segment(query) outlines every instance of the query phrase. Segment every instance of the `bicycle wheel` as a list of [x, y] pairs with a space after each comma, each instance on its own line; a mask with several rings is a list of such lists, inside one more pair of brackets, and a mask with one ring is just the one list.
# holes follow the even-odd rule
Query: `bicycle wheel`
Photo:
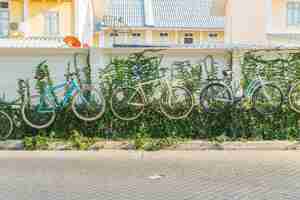
[[105, 111], [105, 107], [106, 103], [104, 98], [101, 92], [97, 91], [95, 88], [91, 87], [86, 87], [75, 95], [72, 101], [72, 109], [77, 118], [78, 118], [84, 121], [90, 121], [88, 122], [94, 121], [100, 119], [103, 115]]
[[55, 110], [54, 110], [53, 106], [47, 98], [42, 98], [38, 95], [33, 95], [35, 96], [32, 96], [23, 104], [22, 109], [22, 117], [26, 124], [33, 128], [38, 129], [42, 129], [46, 128], [50, 126], [54, 123], [56, 116]]
[[200, 96], [200, 104], [204, 110], [205, 112], [212, 113], [219, 113], [224, 111], [228, 106], [232, 105], [233, 101], [233, 96], [231, 91], [226, 85], [219, 83], [213, 83], [208, 85], [201, 91]]
[[129, 121], [137, 119], [143, 112], [144, 111], [145, 103], [143, 96], [140, 91], [134, 88], [128, 87], [124, 87], [126, 88], [120, 88], [115, 90], [112, 95], [111, 100], [111, 108], [114, 115], [118, 118], [122, 120]]
[[300, 113], [300, 82], [296, 83], [298, 84], [295, 84], [289, 92], [288, 97], [290, 108], [294, 111], [298, 113]]
[[279, 87], [276, 86], [272, 84], [266, 84], [262, 85], [256, 89], [255, 90], [253, 94], [252, 99], [253, 108], [259, 113], [263, 115], [270, 115], [276, 113], [281, 107], [283, 103], [283, 96], [282, 92]]
[[171, 92], [166, 90], [162, 95], [160, 101], [160, 109], [163, 113], [164, 115], [170, 119], [174, 119], [174, 120], [186, 118], [191, 112], [193, 108], [194, 103], [193, 102], [193, 97], [189, 90], [184, 87], [177, 86], [171, 88]]
[[4, 111], [0, 111], [0, 138], [1, 140], [5, 140], [8, 139], [11, 134], [12, 134], [14, 127], [13, 121], [9, 115], [5, 112]]

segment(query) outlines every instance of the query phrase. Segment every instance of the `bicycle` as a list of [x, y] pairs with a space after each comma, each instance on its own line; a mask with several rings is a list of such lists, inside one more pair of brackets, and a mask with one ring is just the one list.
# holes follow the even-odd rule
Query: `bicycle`
[[[78, 72], [73, 73], [67, 72], [69, 73], [65, 74], [66, 80], [64, 83], [54, 86], [46, 85], [41, 95], [34, 95], [27, 99], [22, 107], [22, 115], [25, 122], [30, 126], [37, 129], [43, 129], [48, 127], [52, 125], [56, 118], [56, 113], [62, 110], [71, 104], [72, 111], [78, 119], [89, 122], [99, 120], [97, 119], [101, 118], [105, 111], [105, 100], [101, 92], [100, 92], [90, 85], [84, 85], [81, 87], [76, 79], [79, 75], [78, 76]], [[56, 95], [57, 90], [58, 91], [62, 89], [67, 89], [62, 98], [63, 99], [58, 99]], [[34, 77], [39, 81], [45, 80], [48, 76], [42, 73]]]
[[298, 67], [300, 63], [299, 58], [300, 54], [298, 49], [297, 51], [292, 53], [290, 52], [284, 54], [280, 52], [279, 48], [275, 54], [275, 58], [266, 60], [262, 60], [261, 56], [252, 57], [253, 62], [257, 63], [261, 62], [262, 64], [266, 65], [272, 69], [272, 78], [276, 84], [281, 86], [284, 85], [284, 89], [280, 91], [285, 94], [284, 96], [284, 100], [289, 106], [289, 108], [295, 112], [300, 113], [300, 81], [293, 82], [296, 79], [298, 79], [299, 73]]
[[278, 65], [280, 65], [281, 69], [280, 74], [280, 79], [284, 79], [282, 81], [287, 85], [286, 96], [285, 100], [288, 104], [291, 110], [292, 110], [297, 113], [300, 113], [300, 81], [298, 81], [294, 82], [294, 79], [298, 79], [299, 75], [296, 71], [300, 72], [297, 69], [300, 63], [298, 60], [300, 55], [298, 51], [297, 53], [290, 54], [288, 55], [286, 60], [282, 58], [283, 57], [281, 53], [276, 53], [281, 57], [273, 60], [272, 61], [272, 62]]
[[14, 132], [14, 128], [16, 127], [20, 128], [22, 124], [21, 113], [22, 102], [24, 101], [25, 95], [25, 90], [29, 88], [29, 82], [19, 78], [18, 82], [20, 98], [17, 99], [12, 102], [1, 102], [0, 105], [1, 110], [0, 111], [0, 127], [1, 125], [0, 132], [0, 138], [1, 140], [5, 140], [9, 138], [12, 134]]
[[[251, 81], [245, 88], [241, 96], [237, 96], [237, 90], [233, 91], [233, 87], [230, 86], [222, 81], [217, 80], [212, 83], [207, 85], [201, 92], [200, 97], [200, 102], [202, 107], [206, 112], [211, 113], [219, 113], [224, 112], [227, 107], [234, 105], [244, 100], [245, 98], [250, 100], [251, 104], [255, 111], [263, 115], [270, 115], [276, 113], [281, 107], [283, 103], [283, 95], [279, 87], [278, 87], [271, 82], [264, 81], [260, 74], [261, 66], [257, 65], [256, 68], [256, 79]], [[223, 70], [223, 74], [225, 79], [232, 75], [232, 70]]]
[[[136, 119], [140, 117], [144, 110], [146, 106], [151, 104], [157, 98], [159, 101], [160, 110], [167, 118], [175, 120], [186, 118], [189, 115], [193, 108], [193, 99], [192, 95], [189, 90], [184, 87], [174, 82], [170, 82], [167, 78], [158, 78], [156, 79], [144, 82], [140, 82], [140, 80], [137, 80], [138, 83], [134, 86], [128, 86], [120, 87], [113, 91], [112, 96], [110, 101], [111, 109], [114, 115], [118, 118], [125, 121], [131, 121]], [[151, 94], [152, 98], [146, 95], [147, 93], [145, 87], [150, 85], [154, 85], [156, 84], [161, 87], [159, 91], [155, 91]], [[146, 52], [160, 51], [158, 50], [147, 50], [137, 54], [137, 59], [142, 57]], [[149, 59], [157, 59], [157, 57], [152, 57]], [[161, 63], [162, 58], [161, 56], [159, 63]], [[184, 112], [178, 113], [179, 110]], [[160, 70], [165, 71], [165, 68]], [[139, 63], [138, 59], [136, 63]]]

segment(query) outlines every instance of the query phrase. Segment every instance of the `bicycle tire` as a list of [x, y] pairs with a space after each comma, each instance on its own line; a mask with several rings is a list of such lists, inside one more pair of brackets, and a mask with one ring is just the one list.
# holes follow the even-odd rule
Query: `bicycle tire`
[[[140, 117], [140, 115], [144, 112], [145, 104], [145, 100], [143, 96], [139, 90], [132, 87], [122, 87], [124, 88], [119, 88], [114, 91], [111, 98], [110, 103], [111, 109], [115, 117], [116, 117], [119, 119], [126, 121], [131, 121], [135, 120]], [[134, 111], [135, 110], [130, 110], [130, 108], [123, 107], [121, 108], [125, 110], [119, 111], [124, 113], [119, 113], [118, 109], [121, 107], [119, 105], [117, 109], [114, 103], [115, 101], [120, 99], [121, 100], [124, 98], [122, 97], [118, 97], [118, 95], [124, 95], [124, 93], [129, 92], [127, 91], [131, 90], [130, 94], [137, 94], [136, 105], [132, 104], [131, 105], [132, 108], [140, 108], [140, 110]], [[135, 115], [129, 117], [127, 116], [121, 116], [125, 113], [129, 114], [131, 113], [135, 113]], [[131, 104], [126, 101], [125, 104], [129, 106]], [[127, 99], [129, 100], [133, 97], [129, 98]], [[127, 90], [126, 91], [126, 92], [123, 91]], [[120, 93], [121, 91], [122, 93], [122, 94]]]
[[[176, 116], [172, 113], [172, 114], [166, 109], [165, 109], [164, 105], [166, 105], [170, 104], [166, 98], [168, 98], [170, 94], [168, 94], [168, 91], [164, 93], [160, 99], [160, 109], [164, 115], [168, 118], [173, 120], [177, 120], [187, 118], [190, 113], [192, 112], [194, 105], [193, 95], [191, 93], [188, 89], [182, 86], [175, 86], [171, 88], [172, 92], [178, 90], [180, 90], [184, 92], [184, 98], [188, 100], [189, 106], [188, 104], [188, 109], [186, 109], [184, 113], [178, 116]], [[174, 110], [172, 107], [171, 110], [173, 111], [180, 108], [176, 106]], [[175, 105], [171, 105], [167, 107], [171, 107]], [[178, 96], [176, 100], [180, 99], [178, 98]], [[180, 106], [181, 109], [183, 107], [181, 106]], [[171, 102], [172, 104], [174, 103], [172, 102]]]
[[[92, 87], [85, 87], [82, 91], [78, 92], [74, 97], [72, 101], [72, 110], [76, 117], [80, 119], [81, 120], [89, 122], [95, 121], [101, 118], [105, 112], [106, 103], [102, 93]], [[91, 94], [91, 92], [96, 92], [94, 93], [100, 96], [98, 96], [99, 98], [101, 103], [101, 107], [99, 112], [98, 110], [94, 116], [88, 117], [87, 117], [81, 113], [80, 114], [80, 110], [78, 110], [78, 106], [76, 105], [81, 105], [81, 109], [82, 108], [82, 104], [77, 104], [79, 99], [78, 99], [79, 97], [82, 101], [82, 94], [86, 94], [84, 93], [87, 91], [88, 91], [90, 96]], [[99, 106], [98, 104], [97, 106]], [[86, 111], [85, 113], [87, 113]]]
[[[44, 129], [50, 127], [54, 122], [56, 118], [56, 112], [54, 110], [50, 112], [46, 112], [43, 114], [51, 114], [51, 116], [47, 122], [41, 124], [37, 124], [28, 118], [26, 111], [26, 109], [29, 103], [32, 102], [33, 99], [39, 99], [41, 98], [40, 95], [34, 95], [27, 99], [22, 106], [22, 111], [21, 109], [22, 117], [23, 119], [26, 124], [31, 127], [37, 129]], [[37, 119], [40, 117], [33, 116]], [[30, 102], [29, 100], [30, 98]]]
[[[223, 112], [227, 107], [233, 104], [233, 97], [232, 92], [226, 85], [219, 83], [212, 83], [210, 84], [209, 84], [201, 90], [200, 97], [200, 104], [203, 109], [205, 112], [215, 114]], [[212, 90], [212, 89], [216, 91], [221, 91], [227, 96], [222, 97], [224, 105], [220, 108], [217, 108], [216, 106], [217, 104], [215, 103], [211, 106], [207, 104], [210, 102], [206, 102], [205, 98], [210, 96], [213, 98], [210, 98], [216, 102], [222, 102], [215, 99], [217, 99], [217, 96], [214, 97], [210, 95], [210, 90]], [[220, 89], [215, 90], [214, 87]], [[215, 104], [215, 108], [213, 107]], [[225, 90], [225, 94], [224, 92]]]
[[[252, 98], [252, 102], [254, 110], [258, 113], [262, 115], [271, 115], [279, 111], [281, 108], [283, 104], [284, 98], [281, 89], [275, 85], [273, 84], [268, 83], [264, 84], [255, 89]], [[275, 94], [280, 95], [277, 99], [278, 100], [277, 105], [273, 106], [270, 104], [271, 105], [270, 107], [266, 107], [265, 103], [263, 102], [264, 100], [262, 102], [258, 102], [259, 98], [263, 97], [266, 98], [269, 103], [269, 100], [264, 93], [267, 87], [269, 89], [274, 89], [275, 93]], [[263, 110], [258, 106], [262, 105]], [[262, 94], [264, 95], [260, 96], [258, 95]], [[262, 93], [259, 92], [263, 91], [262, 92]], [[266, 108], [268, 109], [265, 109]]]
[[[300, 113], [300, 102], [298, 103], [299, 100], [300, 100], [300, 96], [297, 95], [300, 95], [300, 82], [297, 82], [291, 89], [288, 94], [288, 99], [290, 108], [297, 113]], [[299, 99], [297, 98], [299, 97]]]
[[[6, 112], [2, 111], [0, 111], [0, 125], [1, 123], [0, 138], [1, 140], [5, 140], [9, 138], [13, 132], [14, 128], [14, 124], [12, 119], [11, 118]], [[10, 127], [7, 129], [9, 130], [3, 130], [3, 129], [2, 125]]]

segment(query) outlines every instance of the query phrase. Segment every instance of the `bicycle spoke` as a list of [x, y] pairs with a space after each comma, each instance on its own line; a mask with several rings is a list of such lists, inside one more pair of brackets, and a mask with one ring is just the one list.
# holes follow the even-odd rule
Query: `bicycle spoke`
[[174, 87], [169, 91], [165, 91], [162, 96], [161, 99], [160, 106], [162, 111], [168, 118], [173, 119], [181, 119], [187, 117], [188, 115], [191, 111], [193, 107], [193, 98], [189, 91], [186, 88], [182, 87]]
[[272, 114], [278, 110], [281, 106], [282, 105], [283, 97], [281, 92], [280, 89], [273, 85], [267, 84], [269, 85], [263, 85], [262, 87], [258, 88], [254, 95], [254, 106], [257, 111], [262, 114]]
[[85, 121], [94, 121], [98, 119], [104, 114], [105, 110], [105, 100], [102, 94], [96, 90], [92, 88], [86, 88], [78, 93], [74, 98], [72, 103], [72, 107], [73, 111], [78, 118]]
[[205, 111], [212, 113], [222, 112], [227, 106], [231, 104], [233, 100], [232, 99], [230, 91], [229, 92], [228, 88], [221, 84], [215, 83], [217, 84], [211, 84], [206, 87], [202, 92], [200, 96], [200, 102]]
[[143, 111], [145, 105], [144, 100], [142, 96], [139, 91], [133, 88], [121, 88], [114, 91], [114, 92], [111, 99], [111, 108], [115, 116], [119, 118], [120, 119], [129, 121], [138, 118]]

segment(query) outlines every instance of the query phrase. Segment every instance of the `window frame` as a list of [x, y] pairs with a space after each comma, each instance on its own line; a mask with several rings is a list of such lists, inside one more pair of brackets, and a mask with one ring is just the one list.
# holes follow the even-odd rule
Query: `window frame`
[[2, 36], [1, 34], [0, 37], [1, 38], [8, 38], [10, 34], [10, 25], [9, 27], [10, 23], [10, 13], [9, 9], [10, 7], [10, 3], [9, 1], [1, 0], [0, 1], [0, 3], [5, 3], [7, 4], [7, 8], [4, 8], [0, 7], [0, 12], [6, 12], [7, 14], [7, 19], [6, 17], [7, 21], [7, 34]]
[[[286, 9], [286, 21], [287, 27], [300, 27], [300, 1], [293, 1], [289, 0], [288, 2], [287, 0]], [[293, 16], [292, 21], [291, 23], [290, 19], [290, 15], [292, 15], [296, 15], [297, 16]], [[294, 7], [294, 8], [290, 8], [291, 5], [295, 6]], [[288, 12], [292, 9], [292, 14]]]
[[159, 37], [160, 35], [160, 42], [169, 42], [170, 40], [170, 36], [169, 32], [160, 32]]
[[143, 42], [142, 35], [143, 34], [139, 32], [135, 32], [131, 34], [131, 42], [134, 44], [139, 44]]
[[208, 36], [207, 34], [208, 38], [208, 40], [213, 41], [215, 41], [219, 39], [219, 33], [215, 32], [208, 32]]
[[[183, 43], [184, 44], [188, 44], [186, 45], [194, 44], [195, 41], [194, 34], [195, 33], [187, 32], [185, 34], [184, 32]], [[190, 42], [185, 42], [189, 40], [190, 40], [191, 40], [191, 44]]]
[[[57, 11], [46, 11], [44, 14], [44, 32], [45, 36], [49, 37], [53, 37], [58, 36], [61, 34], [60, 31], [60, 13]], [[56, 33], [51, 33], [50, 30], [50, 24], [47, 23], [52, 23], [49, 20], [49, 16], [51, 16], [51, 14], [56, 14], [57, 19], [56, 22], [58, 24], [54, 25], [56, 26]]]

